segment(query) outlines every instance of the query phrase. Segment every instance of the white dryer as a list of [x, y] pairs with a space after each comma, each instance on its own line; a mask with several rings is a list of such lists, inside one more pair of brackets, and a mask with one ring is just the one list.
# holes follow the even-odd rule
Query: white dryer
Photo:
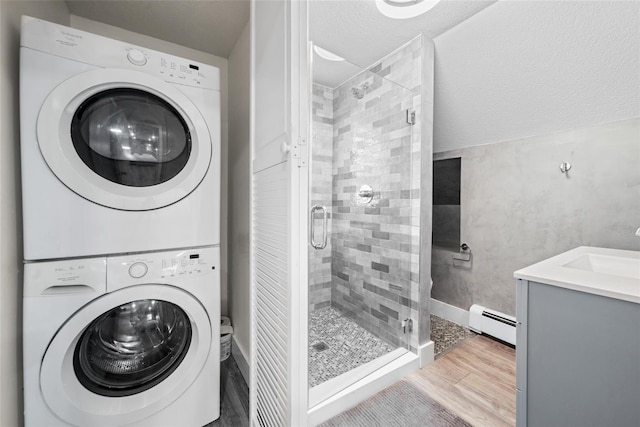
[[220, 178], [220, 78], [218, 68], [28, 17], [23, 17], [20, 62], [20, 94], [24, 259], [31, 260], [136, 252], [219, 244]]
[[24, 409], [26, 426], [188, 426], [200, 427], [218, 418], [220, 413], [219, 400], [220, 353], [219, 248], [204, 248], [123, 256], [26, 263], [25, 268], [24, 291]]

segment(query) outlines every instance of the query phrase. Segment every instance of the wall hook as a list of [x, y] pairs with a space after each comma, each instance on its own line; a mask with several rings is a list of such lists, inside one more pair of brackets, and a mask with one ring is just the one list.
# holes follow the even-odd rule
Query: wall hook
[[560, 171], [563, 173], [567, 174], [568, 172], [571, 168], [572, 167], [570, 163], [566, 162], [564, 162], [560, 164]]

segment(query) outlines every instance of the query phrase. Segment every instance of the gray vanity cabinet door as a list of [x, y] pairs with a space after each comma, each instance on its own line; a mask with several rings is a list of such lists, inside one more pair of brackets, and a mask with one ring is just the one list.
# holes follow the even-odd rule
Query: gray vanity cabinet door
[[[640, 426], [640, 305], [624, 301], [533, 282], [518, 285], [518, 297], [522, 297], [519, 289], [527, 290], [518, 304], [518, 320], [523, 322], [524, 335], [517, 338], [517, 379], [518, 395], [526, 400], [524, 404], [518, 400], [517, 425], [533, 427], [561, 426], [568, 427], [609, 426]], [[527, 341], [522, 349], [521, 340]], [[520, 307], [525, 302], [527, 307]]]

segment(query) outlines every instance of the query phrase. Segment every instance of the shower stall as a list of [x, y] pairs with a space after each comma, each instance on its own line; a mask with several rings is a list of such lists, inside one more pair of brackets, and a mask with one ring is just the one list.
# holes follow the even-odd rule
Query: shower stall
[[[422, 41], [420, 37], [364, 70], [344, 60], [328, 60], [317, 54], [313, 56], [313, 77], [311, 107], [309, 229], [309, 301], [308, 362], [309, 402], [312, 407], [408, 352], [416, 352], [418, 341], [420, 214], [420, 159], [421, 151], [419, 118], [421, 106], [420, 73], [422, 61]], [[315, 48], [316, 53], [326, 51]]]
[[252, 336], [251, 401], [252, 424], [267, 426], [318, 425], [433, 360], [433, 344], [429, 338], [429, 289], [431, 237], [433, 43], [420, 35], [374, 63], [360, 68], [334, 55], [322, 60], [308, 37], [321, 29], [309, 30], [307, 2], [252, 2], [251, 173]]

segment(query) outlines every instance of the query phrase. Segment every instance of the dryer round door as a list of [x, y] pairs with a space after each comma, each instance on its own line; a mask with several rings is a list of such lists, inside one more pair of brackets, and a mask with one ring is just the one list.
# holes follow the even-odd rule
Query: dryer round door
[[57, 332], [45, 352], [40, 371], [40, 386], [44, 399], [49, 407], [58, 417], [73, 425], [113, 426], [132, 423], [146, 418], [158, 412], [176, 400], [196, 380], [209, 356], [212, 337], [211, 321], [205, 309], [195, 297], [181, 289], [166, 285], [138, 285], [110, 293], [91, 302], [75, 313]]
[[147, 74], [132, 70], [116, 69], [97, 69], [73, 76], [56, 87], [45, 100], [39, 113], [37, 124], [37, 137], [40, 150], [49, 168], [63, 184], [83, 198], [110, 208], [135, 211], [157, 209], [177, 202], [192, 192], [204, 178], [211, 163], [212, 143], [210, 132], [200, 112], [190, 99], [174, 86]]

